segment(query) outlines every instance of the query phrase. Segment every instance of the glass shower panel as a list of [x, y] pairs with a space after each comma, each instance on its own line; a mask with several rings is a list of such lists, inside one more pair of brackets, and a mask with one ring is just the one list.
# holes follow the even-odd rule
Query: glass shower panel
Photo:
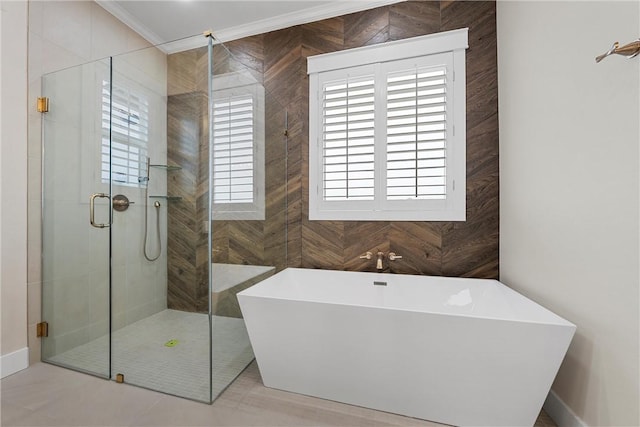
[[211, 340], [208, 293], [207, 223], [208, 205], [208, 150], [207, 83], [208, 56], [206, 47], [184, 54], [167, 54], [164, 45], [113, 57], [113, 120], [111, 132], [113, 166], [113, 193], [125, 195], [131, 203], [127, 210], [114, 212], [113, 241], [113, 297], [112, 372], [124, 375], [124, 382], [208, 403], [211, 399], [210, 349]]
[[109, 202], [110, 186], [109, 176], [102, 175], [103, 147], [110, 145], [102, 130], [104, 123], [108, 124], [109, 103], [103, 101], [104, 89], [110, 82], [110, 65], [107, 59], [44, 75], [42, 79], [42, 93], [51, 100], [49, 112], [43, 114], [42, 275], [42, 318], [48, 325], [48, 336], [42, 340], [42, 357], [44, 361], [108, 378], [110, 377], [109, 350], [109, 301], [110, 297], [109, 278], [109, 256], [111, 211]]
[[242, 58], [251, 58], [242, 54], [242, 45], [234, 44], [235, 53], [219, 43], [213, 49], [213, 54], [211, 147], [212, 181], [211, 251], [212, 261], [211, 299], [212, 311], [212, 385], [214, 398], [226, 388], [251, 362], [254, 357], [237, 299], [237, 293], [268, 277], [286, 266], [286, 155], [287, 151], [286, 122], [286, 110], [265, 87], [262, 67], [254, 63], [244, 64]]
[[222, 44], [175, 52], [175, 44], [152, 47], [43, 76], [43, 93], [50, 98], [51, 111], [43, 117], [43, 319], [49, 323], [49, 337], [43, 340], [43, 357], [45, 361], [170, 394], [210, 403], [253, 361], [253, 354], [235, 294], [287, 266], [287, 111], [269, 91], [260, 65], [246, 64]]

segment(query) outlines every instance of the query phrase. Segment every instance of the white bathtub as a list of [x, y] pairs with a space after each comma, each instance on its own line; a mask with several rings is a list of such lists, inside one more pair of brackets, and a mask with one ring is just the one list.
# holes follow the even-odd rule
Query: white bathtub
[[[532, 426], [535, 421], [576, 329], [572, 324], [495, 280], [470, 279], [299, 269], [289, 268], [239, 293], [238, 297], [251, 342], [265, 386], [453, 425]], [[374, 281], [386, 282], [387, 286], [373, 285]]]

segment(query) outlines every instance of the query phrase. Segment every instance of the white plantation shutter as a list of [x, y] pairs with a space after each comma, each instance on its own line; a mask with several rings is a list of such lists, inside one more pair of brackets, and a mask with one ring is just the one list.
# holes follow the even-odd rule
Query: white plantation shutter
[[374, 105], [375, 85], [373, 75], [325, 83], [323, 91], [323, 129], [322, 133], [323, 149], [323, 187], [325, 200], [374, 200]]
[[254, 196], [254, 100], [251, 94], [232, 97], [214, 99], [213, 124], [214, 175], [213, 184], [213, 195], [214, 203], [253, 203]]
[[[149, 135], [149, 100], [141, 94], [122, 86], [113, 85], [113, 95], [110, 94], [110, 84], [107, 80], [102, 83], [102, 139], [101, 170], [102, 182], [109, 182], [110, 174], [114, 184], [130, 186], [140, 186], [139, 178], [146, 175], [146, 159]], [[111, 144], [109, 140], [109, 130], [111, 126]], [[109, 159], [111, 153], [111, 167]], [[111, 114], [111, 123], [108, 121]]]
[[424, 67], [387, 74], [386, 125], [386, 194], [388, 200], [427, 199], [445, 199], [447, 194], [446, 183], [447, 157], [446, 153], [447, 117], [446, 105], [447, 93], [447, 71], [445, 67]]
[[212, 146], [213, 158], [212, 172], [213, 220], [265, 220], [265, 100], [264, 87], [249, 73], [235, 72], [213, 76]]
[[326, 54], [308, 58], [310, 80], [309, 165], [309, 218], [328, 220], [464, 220], [466, 212], [466, 170], [465, 157], [466, 147], [465, 50], [467, 46], [467, 30], [463, 29]]

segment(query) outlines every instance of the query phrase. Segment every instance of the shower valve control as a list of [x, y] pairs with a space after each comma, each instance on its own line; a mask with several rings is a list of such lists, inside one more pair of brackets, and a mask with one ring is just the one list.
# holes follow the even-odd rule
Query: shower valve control
[[132, 202], [124, 195], [120, 194], [113, 197], [112, 200], [113, 205], [113, 209], [119, 212], [125, 211], [128, 209], [129, 205], [133, 204], [136, 202]]
[[397, 253], [391, 252], [388, 255], [389, 260], [392, 261], [393, 261], [397, 259], [401, 259], [404, 258], [400, 255], [395, 254]]

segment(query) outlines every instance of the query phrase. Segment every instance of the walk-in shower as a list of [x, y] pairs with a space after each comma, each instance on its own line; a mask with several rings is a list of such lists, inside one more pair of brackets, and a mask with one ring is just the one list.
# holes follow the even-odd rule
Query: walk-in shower
[[50, 111], [43, 115], [42, 318], [48, 325], [48, 336], [42, 340], [42, 361], [207, 403], [213, 401], [254, 358], [235, 294], [286, 266], [286, 111], [264, 87], [262, 70], [243, 64], [230, 49], [200, 35], [209, 45], [175, 53], [170, 44], [151, 47], [43, 75], [42, 95], [50, 99]]

